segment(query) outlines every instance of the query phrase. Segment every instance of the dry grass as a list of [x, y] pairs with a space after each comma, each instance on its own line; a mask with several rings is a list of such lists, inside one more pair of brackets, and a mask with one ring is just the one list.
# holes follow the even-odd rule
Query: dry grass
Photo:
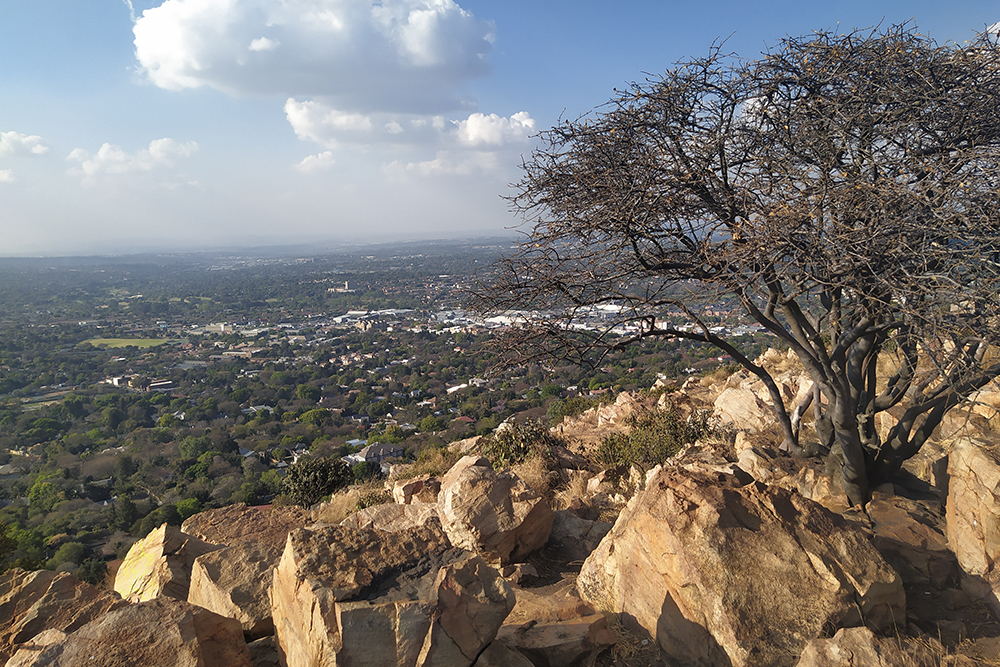
[[550, 469], [548, 460], [540, 456], [533, 456], [521, 463], [513, 465], [510, 470], [532, 488], [535, 492], [544, 497], [547, 502], [552, 506], [556, 490], [560, 485], [558, 473]]
[[453, 451], [445, 447], [424, 447], [414, 464], [394, 466], [392, 478], [396, 480], [409, 479], [423, 475], [427, 475], [439, 477], [448, 471], [462, 456], [461, 452]]
[[352, 487], [332, 495], [330, 501], [322, 504], [314, 513], [314, 518], [317, 523], [338, 524], [356, 511], [358, 501], [365, 492], [362, 487]]
[[617, 641], [611, 650], [613, 659], [616, 664], [635, 665], [645, 665], [652, 664], [659, 654], [659, 648], [656, 642], [648, 638], [645, 632], [635, 632], [623, 625], [617, 615], [609, 618], [609, 628], [615, 636]]
[[562, 486], [554, 495], [552, 503], [553, 509], [564, 509], [570, 506], [570, 505], [575, 498], [585, 502], [587, 495], [588, 475], [575, 475], [570, 478], [568, 483]]

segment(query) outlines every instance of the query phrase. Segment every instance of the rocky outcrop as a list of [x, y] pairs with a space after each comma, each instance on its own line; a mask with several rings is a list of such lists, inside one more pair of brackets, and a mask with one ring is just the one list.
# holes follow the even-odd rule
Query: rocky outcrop
[[847, 665], [854, 667], [939, 667], [945, 664], [941, 659], [945, 651], [944, 647], [930, 639], [923, 642], [902, 642], [897, 637], [883, 639], [875, 636], [868, 628], [857, 627], [840, 629], [832, 638], [814, 639], [807, 644], [796, 667], [843, 667]]
[[544, 545], [550, 534], [554, 513], [542, 497], [510, 471], [495, 472], [486, 458], [466, 456], [453, 466], [442, 479], [438, 508], [441, 522], [453, 545], [478, 553], [489, 562], [502, 565], [523, 560], [528, 554]]
[[85, 665], [92, 667], [205, 667], [209, 666], [252, 667], [251, 659], [238, 622], [185, 602], [163, 598], [153, 600], [116, 609], [68, 634], [53, 630], [46, 631], [18, 651], [8, 663], [8, 667], [73, 667]]
[[342, 526], [317, 526], [291, 532], [273, 579], [271, 598], [277, 639], [287, 667], [310, 667], [317, 664], [367, 666], [470, 665], [495, 636], [497, 630], [514, 605], [514, 594], [497, 572], [476, 555], [453, 547], [435, 519], [424, 526], [390, 533], [369, 528], [355, 529]]
[[128, 604], [117, 595], [80, 581], [71, 575], [45, 570], [31, 572], [15, 568], [0, 574], [0, 665], [13, 654], [17, 645], [30, 641], [45, 630], [53, 629], [65, 632], [71, 632], [109, 611]]
[[738, 424], [740, 428], [755, 432], [763, 431], [771, 426], [775, 421], [773, 409], [753, 391], [748, 388], [735, 387], [723, 390], [714, 402], [715, 412], [721, 423]]
[[181, 531], [209, 543], [231, 546], [240, 542], [266, 542], [282, 548], [288, 533], [295, 529], [313, 524], [313, 517], [311, 511], [295, 506], [248, 507], [245, 503], [238, 503], [227, 507], [205, 511], [189, 517], [181, 526]]
[[223, 548], [219, 545], [210, 544], [167, 524], [163, 524], [130, 548], [115, 577], [114, 590], [126, 600], [132, 602], [140, 602], [153, 599], [161, 595], [180, 600], [187, 600], [189, 589], [191, 572], [195, 559], [203, 554]]
[[946, 507], [948, 541], [963, 572], [962, 587], [971, 595], [986, 600], [996, 617], [1000, 618], [1000, 547], [1000, 452], [970, 440], [960, 440], [955, 442], [949, 457], [949, 489]]
[[272, 571], [281, 556], [281, 547], [265, 542], [240, 542], [233, 546], [205, 554], [196, 559], [192, 568], [188, 602], [239, 621], [248, 639], [257, 639], [273, 634], [274, 629], [268, 592], [272, 577]]
[[551, 556], [563, 562], [583, 561], [591, 554], [612, 527], [610, 523], [585, 519], [568, 510], [559, 510], [554, 513], [554, 520], [547, 544]]
[[438, 524], [438, 515], [436, 506], [432, 504], [417, 503], [404, 505], [400, 504], [390, 503], [365, 508], [347, 517], [340, 525], [356, 529], [371, 527], [385, 532], [395, 532], [425, 525], [432, 520]]
[[436, 503], [441, 484], [437, 478], [427, 475], [396, 481], [393, 486], [392, 493], [394, 502], [402, 504]]
[[941, 523], [940, 508], [899, 496], [885, 496], [877, 493], [872, 501], [867, 504], [867, 510], [874, 527], [874, 545], [906, 582], [932, 586], [938, 589], [946, 588], [949, 582], [954, 581], [958, 570], [955, 556], [948, 547], [948, 542]]
[[816, 503], [786, 489], [754, 483], [740, 487], [731, 476], [662, 469], [652, 474], [645, 489], [630, 501], [613, 528], [583, 565], [577, 584], [582, 596], [597, 606], [623, 614], [651, 634], [668, 657], [683, 664], [702, 665], [730, 664], [734, 666], [775, 664], [798, 654], [807, 642], [832, 628], [866, 624], [879, 629], [905, 617], [905, 597], [899, 576], [874, 549], [864, 533]]

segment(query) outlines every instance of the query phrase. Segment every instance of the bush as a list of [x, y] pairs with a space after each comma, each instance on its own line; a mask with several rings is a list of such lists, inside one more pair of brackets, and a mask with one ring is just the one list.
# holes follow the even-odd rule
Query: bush
[[665, 410], [644, 410], [627, 418], [628, 431], [604, 436], [594, 455], [595, 462], [602, 467], [608, 469], [635, 465], [644, 471], [661, 463], [678, 452], [683, 446], [712, 433], [714, 429], [708, 412], [696, 412], [686, 419], [681, 418], [672, 404]]
[[612, 396], [608, 393], [599, 398], [592, 398], [580, 396], [573, 397], [562, 400], [553, 401], [548, 407], [547, 412], [551, 425], [557, 424], [567, 417], [577, 416], [587, 410], [610, 400]]
[[483, 453], [490, 461], [495, 469], [506, 468], [537, 456], [548, 458], [551, 454], [551, 447], [564, 444], [562, 440], [550, 432], [547, 427], [539, 422], [528, 420], [522, 424], [507, 422], [499, 427], [493, 434], [484, 438]]
[[288, 468], [282, 486], [282, 491], [294, 503], [304, 507], [310, 507], [324, 497], [349, 484], [353, 478], [351, 471], [343, 461], [326, 458], [312, 458], [301, 460]]
[[357, 501], [355, 507], [355, 511], [359, 511], [365, 508], [383, 504], [392, 503], [393, 499], [391, 493], [382, 489], [368, 492], [360, 496]]

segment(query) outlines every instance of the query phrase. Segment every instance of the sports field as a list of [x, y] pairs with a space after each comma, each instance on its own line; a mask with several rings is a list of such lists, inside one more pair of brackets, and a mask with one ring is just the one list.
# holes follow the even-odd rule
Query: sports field
[[158, 346], [170, 342], [168, 339], [137, 339], [115, 338], [95, 338], [82, 341], [81, 345], [85, 343], [89, 344], [95, 347], [108, 348], [121, 348], [129, 346], [134, 346], [140, 348], [148, 348]]

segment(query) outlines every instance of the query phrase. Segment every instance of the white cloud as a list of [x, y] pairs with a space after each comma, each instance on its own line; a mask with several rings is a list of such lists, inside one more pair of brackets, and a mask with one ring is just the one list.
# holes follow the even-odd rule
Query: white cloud
[[332, 151], [325, 151], [318, 154], [308, 156], [295, 166], [297, 170], [303, 173], [308, 173], [328, 169], [335, 164], [334, 156]]
[[495, 114], [485, 115], [481, 113], [473, 113], [465, 120], [458, 122], [458, 136], [462, 144], [470, 146], [500, 146], [508, 143], [526, 141], [535, 130], [536, 124], [527, 112], [519, 112], [506, 119]]
[[261, 37], [251, 41], [248, 48], [252, 51], [260, 52], [263, 51], [271, 51], [276, 49], [281, 44], [276, 40], [272, 40], [265, 37]]
[[15, 180], [12, 169], [5, 169], [0, 171], [0, 183], [9, 183]]
[[155, 85], [172, 90], [209, 86], [231, 94], [274, 94], [330, 97], [339, 108], [355, 111], [408, 111], [418, 113], [434, 109], [454, 108], [456, 91], [466, 80], [488, 73], [494, 28], [492, 22], [481, 21], [451, 0], [330, 0], [165, 0], [160, 6], [145, 10], [134, 24], [135, 52], [140, 71]]
[[284, 108], [288, 121], [299, 138], [311, 140], [329, 148], [338, 146], [338, 139], [346, 133], [368, 133], [372, 128], [372, 120], [365, 115], [343, 112], [329, 107], [315, 101], [299, 101], [289, 97]]
[[92, 155], [84, 149], [76, 148], [67, 156], [67, 160], [80, 163], [80, 168], [70, 168], [69, 173], [81, 177], [84, 183], [92, 185], [101, 174], [123, 174], [135, 172], [145, 172], [163, 168], [173, 167], [179, 159], [190, 157], [198, 148], [197, 142], [180, 143], [168, 137], [152, 141], [147, 149], [142, 149], [134, 153], [128, 153], [118, 146], [108, 143], [103, 144], [96, 154]]
[[36, 135], [26, 135], [11, 131], [0, 133], [0, 155], [31, 154], [36, 155], [40, 155], [48, 152], [49, 147], [44, 144], [42, 138]]
[[480, 172], [488, 172], [496, 170], [500, 166], [496, 153], [478, 151], [461, 155], [456, 155], [448, 151], [439, 151], [434, 160], [419, 162], [412, 162], [392, 161], [382, 169], [388, 176], [399, 177], [410, 175], [428, 177], [448, 175], [453, 176], [466, 176]]

